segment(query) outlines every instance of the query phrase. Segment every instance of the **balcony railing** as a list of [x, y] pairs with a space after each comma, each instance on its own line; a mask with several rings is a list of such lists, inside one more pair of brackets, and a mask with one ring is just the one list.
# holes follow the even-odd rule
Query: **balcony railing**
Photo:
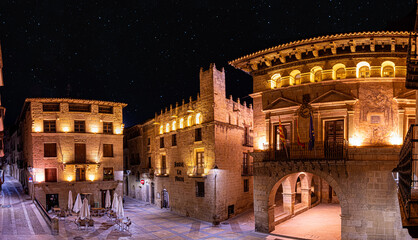
[[251, 164], [245, 164], [243, 165], [242, 166], [242, 176], [252, 176], [253, 174], [253, 165]]
[[404, 143], [400, 152], [399, 161], [397, 167], [392, 171], [398, 174], [398, 184], [401, 201], [402, 208], [405, 217], [409, 220], [412, 218], [418, 218], [418, 213], [412, 209], [418, 207], [418, 181], [417, 177], [418, 167], [418, 154], [417, 150], [418, 144], [418, 124], [411, 125], [407, 134], [405, 138]]
[[285, 148], [278, 150], [271, 150], [269, 153], [269, 160], [272, 161], [336, 161], [346, 161], [348, 157], [348, 144], [346, 140], [336, 140], [338, 141], [315, 142], [314, 148], [310, 151], [307, 146], [303, 147], [295, 143], [287, 144]]
[[204, 175], [205, 173], [205, 169], [203, 165], [198, 165], [196, 166], [189, 166], [189, 168], [188, 172], [189, 176], [194, 176], [199, 177]]

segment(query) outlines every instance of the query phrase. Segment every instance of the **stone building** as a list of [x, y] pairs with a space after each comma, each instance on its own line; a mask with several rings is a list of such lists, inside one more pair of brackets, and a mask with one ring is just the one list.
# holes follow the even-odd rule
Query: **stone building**
[[[253, 76], [254, 132], [254, 207], [256, 231], [271, 232], [284, 216], [275, 213], [278, 204], [282, 204], [285, 217], [293, 217], [301, 208], [309, 209], [318, 201], [315, 197], [327, 201], [339, 202], [341, 209], [341, 239], [408, 239], [410, 235], [402, 228], [395, 182], [391, 172], [398, 162], [400, 147], [409, 125], [415, 122], [416, 93], [405, 88], [406, 60], [409, 37], [409, 32], [362, 32], [319, 37], [287, 43], [251, 54], [230, 62], [232, 66], [249, 73]], [[280, 139], [280, 133], [284, 135], [285, 140]], [[284, 131], [280, 132], [280, 121]]]
[[74, 196], [79, 193], [89, 199], [89, 203], [94, 207], [104, 207], [105, 193], [108, 189], [113, 193], [123, 194], [123, 127], [122, 110], [127, 104], [113, 102], [90, 100], [47, 98], [28, 98], [25, 102], [20, 116], [18, 120], [22, 135], [23, 155], [27, 169], [26, 175], [33, 177], [33, 182], [29, 182], [29, 193], [49, 210], [55, 206], [66, 208], [68, 199], [68, 193], [70, 189]]
[[20, 129], [15, 126], [11, 126], [5, 130], [4, 141], [4, 152], [5, 154], [3, 158], [3, 168], [6, 174], [11, 176], [18, 180], [22, 183], [23, 188], [27, 187], [24, 180], [26, 179], [23, 161], [23, 153], [21, 133]]
[[[4, 146], [3, 142], [4, 130], [4, 125], [5, 109], [6, 111], [5, 107], [1, 106], [1, 98], [0, 101], [0, 157], [3, 157], [4, 155]], [[1, 45], [0, 46], [0, 87], [3, 86], [4, 86], [3, 80], [3, 76], [2, 72], [3, 64], [2, 56]]]
[[252, 106], [248, 107], [245, 102], [235, 101], [231, 98], [226, 98], [224, 70], [219, 71], [212, 63], [208, 70], [200, 70], [200, 92], [195, 100], [191, 99], [187, 102], [183, 102], [167, 108], [148, 122], [132, 127], [125, 132], [126, 141], [128, 166], [132, 169], [129, 179], [129, 195], [149, 202], [163, 208], [169, 208], [179, 214], [212, 222], [226, 219], [252, 207], [252, 160], [248, 154], [252, 149], [252, 131], [253, 127], [252, 116]]

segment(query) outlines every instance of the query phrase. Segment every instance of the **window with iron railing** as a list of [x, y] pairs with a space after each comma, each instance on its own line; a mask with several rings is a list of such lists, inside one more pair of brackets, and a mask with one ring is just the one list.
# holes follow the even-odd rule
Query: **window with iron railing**
[[43, 111], [44, 112], [59, 112], [60, 110], [60, 103], [42, 103]]
[[69, 106], [69, 112], [91, 112], [91, 105], [87, 104], [74, 104], [70, 103]]

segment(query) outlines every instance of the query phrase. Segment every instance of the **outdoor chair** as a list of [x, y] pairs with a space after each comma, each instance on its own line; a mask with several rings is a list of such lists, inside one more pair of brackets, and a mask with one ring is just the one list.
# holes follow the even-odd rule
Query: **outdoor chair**
[[66, 216], [67, 218], [67, 213], [64, 211], [62, 211], [58, 213], [57, 216], [59, 220], [65, 220]]
[[100, 217], [105, 215], [106, 214], [106, 210], [105, 209], [101, 209], [99, 212], [99, 215]]
[[76, 219], [75, 222], [76, 226], [77, 224], [78, 230], [80, 230], [83, 226], [86, 230], [87, 226], [86, 220]]
[[90, 219], [86, 221], [86, 223], [88, 226], [86, 227], [92, 227], [94, 230], [94, 220], [92, 219]]

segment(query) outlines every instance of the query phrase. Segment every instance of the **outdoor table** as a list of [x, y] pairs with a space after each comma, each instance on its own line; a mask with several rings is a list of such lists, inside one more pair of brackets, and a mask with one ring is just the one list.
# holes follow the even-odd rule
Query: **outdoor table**
[[54, 213], [60, 212], [62, 210], [59, 208], [52, 208]]

